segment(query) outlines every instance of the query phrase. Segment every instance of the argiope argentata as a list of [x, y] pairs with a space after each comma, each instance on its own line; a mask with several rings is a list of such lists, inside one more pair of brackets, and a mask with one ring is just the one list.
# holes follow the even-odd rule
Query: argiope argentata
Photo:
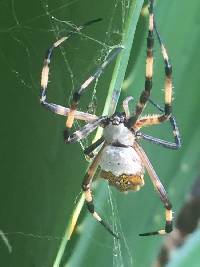
[[[115, 113], [111, 116], [97, 116], [92, 114], [79, 111], [77, 109], [80, 99], [90, 84], [98, 78], [106, 67], [115, 59], [122, 49], [122, 47], [115, 47], [108, 57], [86, 81], [75, 91], [71, 104], [69, 108], [64, 107], [47, 101], [46, 93], [48, 84], [49, 66], [53, 50], [66, 40], [72, 35], [86, 26], [98, 21], [99, 19], [91, 21], [73, 31], [66, 37], [64, 37], [55, 42], [47, 51], [41, 77], [41, 86], [40, 101], [43, 106], [54, 113], [65, 116], [67, 116], [66, 125], [64, 132], [64, 139], [65, 143], [72, 143], [77, 142], [85, 138], [100, 126], [104, 128], [102, 137], [86, 149], [84, 153], [89, 155], [98, 148], [100, 149], [94, 158], [84, 178], [82, 185], [82, 189], [84, 193], [87, 208], [94, 218], [102, 224], [113, 236], [118, 237], [96, 211], [94, 206], [91, 188], [93, 177], [99, 165], [101, 169], [100, 176], [121, 191], [138, 191], [144, 184], [144, 174], [146, 169], [157, 192], [165, 208], [165, 217], [166, 221], [164, 229], [156, 231], [139, 234], [142, 236], [165, 234], [172, 231], [172, 207], [164, 187], [161, 182], [144, 151], [138, 143], [140, 139], [146, 140], [170, 149], [176, 149], [180, 148], [181, 144], [179, 133], [175, 118], [172, 115], [172, 95], [173, 91], [172, 78], [172, 67], [170, 63], [166, 49], [162, 41], [154, 20], [153, 0], [149, 0], [149, 27], [147, 39], [147, 46], [146, 69], [144, 89], [141, 94], [138, 102], [133, 113], [130, 113], [128, 104], [132, 97], [126, 98], [123, 102], [124, 113]], [[165, 73], [165, 81], [164, 88], [165, 96], [163, 109], [149, 98], [152, 87], [154, 34], [155, 33], [161, 48], [161, 53], [164, 61]], [[142, 127], [160, 124], [169, 120], [172, 127], [174, 138], [174, 142], [170, 142], [147, 135], [140, 131]], [[157, 108], [161, 113], [152, 115], [142, 116], [141, 115], [148, 101]], [[69, 132], [75, 120], [82, 120], [86, 122], [85, 126], [74, 132]]]

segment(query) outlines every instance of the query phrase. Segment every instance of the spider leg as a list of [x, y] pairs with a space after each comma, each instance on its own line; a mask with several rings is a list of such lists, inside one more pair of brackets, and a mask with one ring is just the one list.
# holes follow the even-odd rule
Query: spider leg
[[169, 149], [173, 149], [175, 150], [180, 148], [181, 146], [180, 140], [179, 136], [175, 136], [175, 143], [171, 142], [161, 139], [148, 135], [144, 134], [145, 133], [138, 132], [137, 135], [138, 138], [139, 136], [139, 139], [142, 139], [150, 142], [157, 145], [161, 145], [161, 146]]
[[83, 152], [84, 154], [90, 158], [93, 158], [94, 156], [94, 154], [92, 152], [104, 142], [104, 138], [102, 135], [98, 140], [93, 143], [88, 147], [85, 148]]
[[111, 229], [109, 225], [105, 222], [103, 220], [100, 216], [95, 210], [92, 194], [91, 187], [92, 181], [97, 168], [99, 164], [102, 152], [106, 144], [104, 144], [97, 155], [96, 156], [90, 166], [84, 178], [82, 185], [82, 189], [84, 193], [85, 197], [86, 205], [88, 210], [96, 220], [104, 226], [104, 228], [116, 238], [119, 238]]
[[66, 129], [68, 129], [72, 127], [74, 120], [75, 116], [75, 112], [76, 110], [82, 94], [83, 94], [91, 83], [95, 80], [99, 78], [103, 71], [116, 57], [122, 49], [122, 47], [115, 47], [112, 52], [109, 56], [106, 61], [104, 61], [102, 65], [97, 68], [97, 69], [84, 83], [74, 92], [71, 105], [70, 108], [70, 112], [68, 113], [68, 117], [66, 123]]
[[139, 100], [137, 104], [134, 112], [130, 117], [128, 120], [127, 125], [128, 128], [131, 128], [135, 123], [144, 109], [150, 95], [150, 92], [152, 88], [153, 65], [153, 54], [154, 38], [154, 34], [153, 36], [154, 30], [154, 20], [153, 5], [154, 1], [150, 0], [149, 3], [149, 29], [147, 39], [147, 50], [146, 65], [146, 69], [145, 82], [144, 89], [141, 94]]
[[125, 112], [126, 119], [128, 119], [130, 117], [130, 113], [129, 106], [128, 105], [130, 101], [134, 99], [132, 96], [130, 96], [126, 97], [123, 101], [123, 105], [122, 103], [123, 107], [123, 108]]
[[[153, 0], [149, 0], [150, 5], [149, 10], [150, 16], [149, 14], [149, 18], [150, 20], [152, 15], [152, 23], [154, 30], [155, 28], [156, 35], [160, 45], [161, 49], [162, 56], [164, 61], [165, 69], [165, 83], [164, 87], [165, 95], [164, 104], [165, 102], [164, 114], [155, 116], [152, 121], [152, 124], [158, 124], [163, 122], [167, 120], [171, 117], [172, 111], [172, 95], [173, 91], [172, 80], [172, 66], [170, 63], [168, 55], [165, 47], [162, 41], [159, 33], [154, 19], [153, 18]], [[140, 99], [137, 105], [136, 104], [136, 109], [134, 115], [129, 118], [127, 125], [130, 129], [132, 127], [134, 128], [137, 123], [137, 121], [144, 108], [146, 103], [149, 99], [150, 95], [150, 91], [152, 87], [152, 78], [153, 70], [153, 58], [152, 56], [152, 60], [148, 59], [148, 49], [147, 50], [147, 54], [146, 73], [145, 89], [142, 93], [140, 97]], [[150, 68], [151, 72], [148, 72], [148, 66], [150, 66]], [[148, 48], [148, 38], [147, 39], [147, 48]], [[152, 30], [152, 35], [153, 33], [153, 28]], [[152, 61], [151, 65], [149, 62], [151, 62]], [[150, 22], [149, 25], [151, 25]], [[151, 53], [152, 55], [152, 50]]]
[[[164, 114], [157, 117], [157, 119], [158, 123], [165, 122], [163, 121], [169, 120], [172, 115], [172, 96], [173, 92], [172, 75], [172, 66], [170, 63], [168, 55], [165, 47], [163, 42], [162, 41], [155, 22], [154, 20], [154, 28], [161, 48], [161, 52], [163, 57], [165, 68], [165, 86], [164, 84], [165, 97], [164, 101], [165, 105], [164, 110], [158, 105], [152, 102], [154, 101], [150, 100], [148, 101], [160, 110], [164, 113]], [[171, 123], [172, 125], [172, 120]]]
[[[61, 44], [75, 34], [76, 34], [81, 30], [90, 25], [93, 23], [100, 21], [102, 19], [97, 19], [86, 22], [84, 25], [78, 27], [73, 31], [70, 32], [67, 36], [63, 37], [55, 42], [53, 44], [47, 51], [46, 54], [41, 75], [41, 82], [40, 99], [40, 103], [46, 108], [52, 112], [60, 115], [67, 116], [69, 115], [70, 109], [53, 103], [49, 103], [46, 101], [47, 97], [46, 94], [49, 78], [49, 67], [54, 49], [61, 45]], [[91, 114], [87, 113], [84, 114], [80, 112], [76, 112], [74, 117], [83, 120], [89, 121], [94, 119]]]
[[69, 133], [64, 130], [64, 142], [67, 143], [74, 143], [79, 141], [85, 138], [99, 126], [101, 126], [105, 125], [107, 117], [105, 116], [101, 116], [103, 117], [100, 117], [94, 121], [91, 122], [85, 125], [81, 128], [78, 130], [74, 132], [70, 135], [67, 134]]
[[[165, 114], [162, 115], [158, 115], [154, 117], [154, 122], [153, 120], [152, 124], [158, 124], [170, 119], [170, 118], [172, 115], [172, 95], [173, 91], [172, 78], [172, 65], [170, 64], [168, 55], [165, 47], [162, 41], [154, 20], [154, 26], [159, 43], [160, 43], [161, 51], [163, 57], [165, 68], [165, 83], [164, 87], [165, 95], [165, 105], [164, 110], [158, 105], [154, 103], [151, 99], [148, 99], [151, 104], [152, 104], [158, 109]], [[170, 121], [173, 126], [173, 120], [176, 120], [174, 119]], [[141, 127], [143, 126], [142, 124]]]
[[142, 236], [159, 235], [163, 235], [171, 232], [173, 228], [172, 219], [173, 221], [172, 212], [172, 205], [169, 200], [166, 192], [164, 187], [161, 182], [154, 169], [144, 151], [139, 145], [135, 142], [134, 146], [133, 146], [136, 151], [140, 157], [148, 173], [155, 188], [158, 193], [161, 200], [164, 205], [165, 209], [165, 220], [166, 218], [165, 228], [163, 229], [151, 232], [144, 233], [138, 235]]
[[[175, 117], [171, 116], [169, 119], [170, 123], [171, 124], [174, 137], [174, 142], [171, 142], [147, 135], [143, 133], [139, 132], [136, 133], [137, 137], [151, 142], [155, 144], [161, 145], [166, 148], [173, 149], [179, 149], [181, 146], [181, 140], [179, 130], [176, 122]], [[137, 121], [134, 127], [134, 130], [137, 131], [142, 127], [147, 126], [158, 124], [161, 122], [157, 118], [161, 115], [153, 115], [151, 116], [147, 116], [146, 118], [144, 117]], [[155, 103], [150, 99], [149, 98], [149, 102], [155, 107], [162, 112], [164, 112], [164, 109], [159, 106], [159, 105]]]
[[[136, 133], [137, 137], [145, 140], [150, 142], [154, 144], [160, 145], [166, 148], [173, 149], [179, 149], [181, 146], [181, 140], [179, 130], [176, 122], [175, 117], [171, 116], [169, 119], [170, 123], [171, 124], [174, 137], [174, 142], [171, 142], [161, 139], [148, 135], [145, 134], [141, 132], [138, 132]], [[159, 105], [155, 103], [150, 99], [149, 98], [149, 102], [162, 112], [164, 112], [164, 109], [159, 106]], [[148, 117], [145, 125], [153, 125], [151, 123], [151, 119], [149, 118]], [[141, 122], [139, 119], [138, 124], [142, 123]], [[149, 122], [149, 124], [147, 122], [148, 120]], [[136, 125], [137, 127], [137, 122]]]
[[[53, 103], [49, 103], [45, 101], [44, 100], [41, 104], [47, 109], [50, 111], [59, 115], [66, 116], [69, 114], [70, 109]], [[93, 114], [87, 113], [79, 111], [76, 111], [75, 114], [75, 119], [79, 120], [88, 121], [86, 122], [91, 122], [97, 119], [99, 117]]]
[[149, 97], [148, 102], [149, 102], [156, 108], [160, 111], [163, 112], [164, 112], [164, 110], [161, 106], [156, 103], [150, 98]]

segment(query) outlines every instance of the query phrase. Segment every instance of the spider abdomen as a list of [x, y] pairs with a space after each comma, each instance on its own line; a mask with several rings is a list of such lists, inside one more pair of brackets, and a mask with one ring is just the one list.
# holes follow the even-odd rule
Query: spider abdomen
[[129, 191], [131, 190], [136, 191], [140, 189], [140, 187], [144, 185], [144, 178], [143, 180], [144, 172], [144, 168], [140, 158], [132, 147], [118, 147], [109, 145], [104, 148], [102, 154], [100, 163], [101, 171], [101, 177], [108, 180], [111, 185], [115, 186], [118, 190], [123, 191]]

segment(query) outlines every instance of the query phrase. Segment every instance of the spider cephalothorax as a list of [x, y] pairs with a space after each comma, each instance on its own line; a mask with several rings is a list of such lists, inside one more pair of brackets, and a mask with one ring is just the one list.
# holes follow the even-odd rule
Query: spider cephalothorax
[[107, 123], [110, 124], [114, 125], [125, 124], [127, 121], [125, 114], [126, 113], [121, 113], [118, 112], [114, 113], [109, 119], [108, 117]]
[[[44, 63], [41, 80], [41, 89], [40, 102], [44, 107], [53, 112], [60, 115], [67, 116], [66, 127], [64, 134], [64, 139], [65, 143], [72, 143], [77, 142], [86, 137], [100, 126], [103, 127], [103, 135], [94, 143], [84, 150], [85, 154], [94, 158], [83, 180], [82, 187], [85, 197], [87, 208], [94, 218], [102, 224], [113, 236], [117, 236], [95, 210], [91, 188], [93, 177], [99, 165], [101, 169], [101, 177], [107, 180], [112, 185], [121, 191], [138, 191], [144, 184], [144, 172], [146, 170], [165, 208], [165, 227], [161, 230], [139, 234], [142, 236], [165, 234], [172, 231], [172, 206], [168, 198], [166, 191], [144, 151], [139, 144], [139, 140], [142, 139], [169, 149], [177, 149], [181, 147], [179, 132], [175, 119], [172, 115], [172, 95], [173, 91], [172, 78], [172, 69], [165, 46], [162, 42], [154, 20], [153, 5], [154, 0], [149, 0], [149, 28], [147, 38], [147, 52], [144, 88], [136, 105], [134, 112], [129, 112], [128, 103], [133, 97], [129, 97], [123, 101], [124, 113], [116, 113], [111, 116], [98, 116], [88, 113], [78, 111], [77, 108], [81, 97], [92, 82], [99, 78], [106, 66], [112, 62], [122, 49], [122, 47], [115, 47], [106, 60], [97, 69], [74, 93], [70, 108], [68, 108], [46, 101], [46, 92], [48, 83], [49, 65], [53, 49], [57, 47], [75, 33], [86, 26], [100, 20], [99, 19], [88, 22], [84, 26], [78, 27], [76, 31], [70, 33], [69, 37], [64, 37], [54, 43], [47, 53]], [[164, 91], [165, 92], [164, 109], [154, 103], [149, 97], [152, 89], [154, 33], [155, 33], [161, 48], [161, 52], [164, 63], [165, 80]], [[150, 136], [145, 134], [140, 131], [141, 127], [157, 125], [169, 120], [172, 127], [175, 142], [171, 142]], [[147, 116], [141, 116], [148, 101], [161, 113]], [[75, 119], [88, 122], [83, 127], [71, 134], [70, 130]], [[96, 156], [92, 153], [96, 150]]]

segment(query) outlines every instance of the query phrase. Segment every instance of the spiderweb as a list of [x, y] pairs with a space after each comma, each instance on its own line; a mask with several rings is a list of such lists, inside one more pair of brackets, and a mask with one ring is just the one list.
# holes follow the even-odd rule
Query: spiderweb
[[[85, 31], [81, 32], [66, 44], [59, 48], [53, 56], [52, 63], [50, 67], [50, 81], [48, 91], [49, 97], [51, 101], [68, 107], [74, 91], [88, 76], [96, 67], [106, 59], [113, 47], [120, 44], [123, 37], [122, 35], [131, 2], [131, 0], [115, 0], [103, 3], [100, 11], [93, 11], [94, 5], [93, 1], [85, 1], [84, 5], [79, 1], [75, 0], [67, 1], [56, 1], [46, 0], [36, 1], [34, 4], [27, 1], [18, 2], [14, 0], [1, 0], [0, 5], [1, 14], [0, 17], [1, 22], [0, 34], [1, 38], [0, 53], [2, 70], [6, 73], [3, 81], [7, 89], [2, 92], [2, 99], [9, 100], [11, 107], [8, 113], [8, 121], [13, 121], [13, 113], [18, 105], [21, 112], [16, 111], [16, 116], [21, 116], [25, 113], [20, 125], [23, 127], [22, 121], [25, 121], [24, 127], [26, 127], [26, 121], [30, 120], [34, 118], [33, 109], [36, 113], [36, 116], [41, 116], [36, 109], [38, 102], [40, 71], [42, 67], [42, 62], [44, 52], [53, 41], [65, 35], [69, 32], [88, 20], [98, 18], [102, 13], [108, 17], [104, 18], [103, 26], [95, 25]], [[0, 225], [0, 243], [3, 242], [10, 254], [14, 253], [18, 241], [23, 242], [28, 239], [55, 242], [56, 248], [64, 236], [61, 235], [51, 235], [51, 230], [44, 232], [42, 228], [39, 232], [30, 232], [26, 229], [22, 228], [17, 229], [10, 223], [5, 228], [5, 222], [2, 227]], [[117, 228], [123, 237], [123, 242], [115, 240], [112, 245], [114, 266], [124, 266], [124, 257], [128, 257], [130, 266], [132, 265], [132, 261], [129, 250], [118, 215], [117, 205], [113, 200], [112, 193], [108, 187], [107, 192], [109, 196], [109, 207], [111, 211], [114, 228]], [[106, 87], [102, 89], [103, 84], [100, 78], [91, 87], [87, 97], [83, 101], [80, 106], [79, 110], [100, 114], [103, 112], [103, 108], [106, 98]], [[55, 137], [52, 141], [52, 147], [59, 147], [58, 140], [62, 123], [60, 118], [54, 117], [54, 128], [56, 125]], [[80, 142], [81, 151], [90, 144], [92, 139], [90, 138]], [[58, 155], [58, 150], [52, 150], [48, 159], [51, 163], [53, 159]], [[36, 129], [43, 127], [41, 124], [33, 122], [35, 136], [40, 132]], [[106, 84], [110, 79], [111, 69], [104, 74]], [[53, 127], [49, 126], [51, 122], [52, 113], [47, 118], [49, 133]], [[121, 246], [127, 247], [127, 255], [122, 255]], [[28, 129], [20, 131], [26, 137], [25, 132], [30, 131], [31, 125], [27, 124]], [[80, 127], [82, 123], [76, 122], [75, 129]], [[5, 165], [4, 173], [9, 174], [8, 168]], [[1, 217], [4, 218], [9, 211], [4, 211]], [[28, 192], [31, 188], [24, 188], [24, 192]], [[94, 52], [84, 54], [82, 51], [90, 51]], [[23, 183], [23, 180], [17, 180], [17, 183]], [[7, 127], [7, 122], [1, 126]], [[55, 255], [50, 257], [52, 262]], [[16, 88], [10, 89], [14, 84]], [[8, 106], [3, 106], [4, 111]], [[9, 158], [5, 154], [5, 160]], [[2, 199], [6, 195], [2, 193]], [[9, 83], [9, 78], [13, 83]], [[27, 167], [31, 165], [27, 162]]]

